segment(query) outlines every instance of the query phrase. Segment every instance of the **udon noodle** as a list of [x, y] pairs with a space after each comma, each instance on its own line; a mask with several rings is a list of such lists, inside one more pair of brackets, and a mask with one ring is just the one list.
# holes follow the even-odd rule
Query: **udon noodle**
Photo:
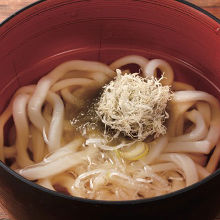
[[[191, 185], [206, 177], [217, 169], [220, 157], [220, 106], [218, 101], [214, 96], [202, 91], [198, 91], [192, 86], [182, 82], [174, 81], [174, 71], [166, 61], [159, 59], [149, 60], [140, 56], [132, 55], [123, 57], [108, 65], [99, 62], [76, 60], [65, 62], [40, 79], [36, 85], [25, 86], [17, 90], [7, 107], [0, 117], [0, 159], [24, 177], [49, 189], [59, 191], [74, 196], [100, 200], [129, 200], [153, 197], [175, 191]], [[93, 107], [89, 100], [95, 100], [99, 95], [102, 87], [114, 78], [116, 69], [123, 69], [121, 73], [130, 72], [129, 68], [123, 70], [129, 64], [137, 64], [140, 68], [139, 72], [142, 77], [157, 76], [158, 68], [163, 75], [162, 84], [170, 86], [173, 92], [173, 97], [168, 106], [169, 118], [165, 123], [167, 130], [167, 134], [156, 138], [151, 138], [131, 144], [131, 140], [124, 137], [118, 137], [116, 141], [107, 145], [102, 140], [102, 129], [98, 126], [99, 122], [90, 120], [94, 115], [90, 111]], [[13, 123], [8, 131], [4, 135], [5, 125], [13, 117]], [[80, 119], [75, 123], [73, 122], [76, 118]]]

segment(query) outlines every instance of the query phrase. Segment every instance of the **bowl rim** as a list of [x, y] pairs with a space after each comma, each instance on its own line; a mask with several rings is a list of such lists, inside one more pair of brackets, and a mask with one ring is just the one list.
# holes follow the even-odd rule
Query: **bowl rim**
[[220, 19], [215, 16], [209, 12], [202, 8], [192, 3], [185, 0], [176, 0], [176, 1], [184, 4], [197, 10], [201, 12], [217, 22], [218, 23], [220, 24]]
[[[48, 189], [28, 180], [20, 175], [18, 173], [11, 169], [1, 161], [0, 162], [0, 167], [1, 167], [7, 172], [20, 181], [38, 190], [42, 191], [51, 195], [51, 196], [60, 197], [67, 200], [73, 201], [77, 201], [83, 203], [87, 203], [93, 205], [129, 205], [144, 204], [158, 201], [159, 200], [164, 200], [168, 199], [172, 197], [178, 196], [182, 194], [192, 190], [204, 184], [205, 184], [213, 179], [218, 176], [220, 176], [220, 169], [216, 170], [215, 172], [211, 174], [207, 177], [202, 180], [184, 188], [173, 192], [158, 196], [150, 198], [139, 199], [135, 200], [116, 201], [104, 200], [96, 200], [78, 197], [73, 196], [64, 194], [59, 192]], [[207, 16], [219, 24], [220, 24], [220, 20], [209, 12], [203, 9], [196, 5], [185, 0], [174, 0], [181, 3], [187, 6], [187, 7], [191, 7], [198, 11]], [[0, 27], [1, 27], [6, 24], [17, 15], [30, 8], [43, 2], [45, 2], [48, 0], [37, 0], [37, 1], [28, 5], [17, 11], [7, 18], [1, 22], [0, 23]]]
[[[202, 8], [192, 3], [185, 0], [174, 0], [176, 1], [193, 8], [196, 9], [196, 10], [201, 12], [209, 17], [215, 21], [219, 24], [220, 24], [220, 19], [215, 16], [209, 12]], [[12, 19], [17, 15], [30, 8], [43, 2], [45, 2], [48, 0], [37, 0], [37, 1], [30, 4], [20, 9], [13, 13], [8, 17], [1, 22], [0, 23], [0, 27], [7, 23], [8, 22]]]

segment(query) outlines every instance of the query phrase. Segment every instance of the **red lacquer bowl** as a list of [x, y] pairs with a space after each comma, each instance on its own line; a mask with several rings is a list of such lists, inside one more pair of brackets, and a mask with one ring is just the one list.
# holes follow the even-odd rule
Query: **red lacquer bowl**
[[[129, 54], [138, 54], [150, 58], [162, 58], [170, 62], [174, 69], [176, 79], [189, 82], [199, 89], [209, 92], [220, 99], [220, 34], [220, 24], [218, 19], [195, 6], [182, 1], [164, 0], [58, 0], [48, 0], [38, 2], [20, 11], [5, 21], [0, 28], [0, 111], [4, 109], [13, 93], [20, 87], [37, 81], [42, 76], [62, 62], [72, 59], [98, 60], [109, 63], [119, 57]], [[14, 220], [66, 220], [79, 218], [84, 219], [101, 219], [113, 217], [145, 217], [149, 219], [212, 219], [220, 208], [220, 169], [207, 178], [191, 186], [173, 193], [153, 198], [134, 201], [113, 202], [109, 201], [98, 201], [71, 197], [45, 189], [21, 177], [2, 163], [0, 163], [0, 196], [4, 205]]]

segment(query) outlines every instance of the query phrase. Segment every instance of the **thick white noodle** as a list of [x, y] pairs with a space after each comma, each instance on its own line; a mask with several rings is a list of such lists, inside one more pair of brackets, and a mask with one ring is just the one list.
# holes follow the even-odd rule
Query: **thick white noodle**
[[96, 81], [100, 86], [101, 87], [112, 79], [113, 78], [107, 75], [102, 73], [103, 72], [93, 72], [77, 71], [72, 71], [67, 73], [61, 78], [64, 79], [77, 78], [81, 78], [83, 75], [83, 78], [92, 79]]
[[[178, 190], [194, 183], [206, 177], [216, 170], [219, 164], [220, 156], [220, 105], [217, 99], [207, 93], [195, 90], [193, 86], [185, 83], [173, 81], [174, 77], [172, 68], [166, 61], [158, 59], [149, 60], [141, 56], [132, 55], [119, 58], [109, 66], [98, 62], [76, 60], [67, 62], [60, 65], [38, 81], [37, 85], [24, 86], [15, 93], [6, 109], [0, 116], [0, 160], [10, 159], [15, 160], [10, 167], [29, 180], [37, 180], [38, 184], [49, 189], [58, 191], [64, 187], [70, 195], [84, 197], [92, 199], [125, 200], [151, 197]], [[129, 64], [138, 64], [144, 77], [156, 76], [159, 68], [164, 77], [160, 82], [164, 85], [171, 85], [174, 92], [172, 101], [169, 102], [168, 111], [170, 115], [167, 134], [158, 138], [152, 142], [148, 143], [143, 142], [135, 147], [128, 148], [136, 141], [128, 143], [122, 140], [115, 146], [110, 144], [100, 135], [101, 131], [92, 129], [87, 132], [86, 139], [80, 135], [75, 126], [71, 126], [69, 119], [74, 117], [87, 100], [94, 96], [95, 91], [111, 80], [116, 74], [113, 70]], [[12, 140], [4, 142], [4, 128], [12, 115], [14, 120], [14, 126], [7, 137]], [[127, 155], [142, 155], [131, 161], [119, 151]], [[188, 119], [194, 124], [187, 128]], [[149, 152], [145, 149], [147, 143], [150, 147]], [[129, 73], [129, 70], [122, 70], [123, 73]], [[208, 154], [214, 150], [210, 158]], [[123, 150], [119, 149], [128, 146]], [[10, 146], [5, 146], [6, 142]]]
[[211, 110], [209, 104], [205, 102], [197, 102], [196, 105], [196, 107], [198, 110], [202, 115], [205, 121], [207, 127], [209, 127], [211, 118]]
[[168, 180], [171, 180], [171, 190], [169, 191], [173, 192], [183, 188], [186, 186], [185, 183], [184, 179], [181, 176], [178, 172], [173, 171], [169, 171], [165, 173], [165, 178], [166, 176]]
[[61, 99], [58, 95], [54, 93], [49, 91], [47, 96], [47, 100], [53, 107], [53, 113], [51, 121], [49, 128], [48, 137], [48, 146], [49, 152], [51, 152], [59, 148], [60, 148], [61, 143], [61, 139], [63, 127], [64, 113], [64, 107], [63, 103]]
[[32, 125], [30, 127], [31, 137], [32, 135], [31, 139], [32, 145], [31, 144], [32, 148], [33, 158], [34, 162], [38, 163], [39, 162], [43, 160], [44, 154], [44, 148], [45, 146], [43, 137], [40, 131]]
[[[140, 66], [143, 72], [146, 67], [149, 61], [149, 60], [141, 56], [135, 55], [129, 55], [118, 59], [111, 64], [110, 63], [110, 68], [113, 70], [119, 69], [124, 66], [128, 64], [136, 64]], [[145, 77], [145, 74], [144, 75]]]
[[58, 82], [53, 85], [50, 90], [54, 92], [56, 92], [63, 89], [67, 87], [74, 86], [87, 86], [92, 85], [97, 86], [97, 84], [95, 80], [88, 79], [84, 78], [73, 78], [71, 79], [65, 79]]
[[38, 180], [38, 182], [37, 183], [42, 186], [51, 190], [54, 190], [55, 191], [54, 187], [52, 186], [51, 181], [49, 178], [46, 178]]
[[195, 124], [195, 127], [190, 133], [184, 134], [180, 136], [175, 137], [171, 137], [169, 141], [172, 142], [177, 142], [192, 141], [196, 141], [201, 140], [207, 136], [208, 130], [206, 126], [205, 122], [202, 116], [199, 112], [200, 111], [193, 110], [189, 112], [186, 112], [185, 115], [186, 119], [187, 118]]
[[30, 86], [25, 86], [18, 89], [10, 101], [9, 105], [7, 107], [4, 112], [0, 115], [0, 148], [0, 159], [3, 163], [5, 161], [4, 154], [3, 146], [4, 144], [4, 127], [7, 121], [8, 121], [12, 114], [12, 107], [15, 97], [20, 94], [30, 94], [34, 91], [35, 87], [34, 85], [28, 85]]
[[146, 164], [150, 164], [154, 162], [159, 156], [165, 148], [166, 147], [168, 143], [168, 138], [166, 134], [165, 136], [163, 136], [159, 138], [154, 142], [156, 143], [153, 143], [150, 149], [148, 154], [142, 159]]
[[[178, 123], [180, 119], [187, 110], [193, 106], [195, 102], [191, 101], [192, 102], [184, 102], [178, 103], [178, 104], [172, 101], [171, 100], [169, 107], [171, 114], [169, 115], [168, 128], [168, 133], [170, 137], [176, 136], [177, 131]], [[180, 125], [183, 126], [183, 125], [184, 124]], [[183, 124], [183, 121], [182, 122]]]
[[79, 147], [83, 144], [84, 139], [80, 137], [78, 139], [78, 137], [76, 138], [72, 141], [61, 148], [57, 150], [53, 153], [50, 154], [44, 158], [44, 162], [50, 162], [55, 161], [55, 160], [60, 158], [69, 154], [72, 154], [76, 152]]
[[53, 160], [50, 162], [43, 162], [30, 166], [23, 168], [25, 169], [18, 170], [18, 173], [24, 177], [30, 180], [34, 180], [41, 179], [56, 175], [65, 171], [77, 165], [78, 165], [84, 161], [88, 160], [88, 154], [93, 154], [97, 150], [93, 148], [89, 148], [85, 150], [78, 152], [71, 154], [73, 153], [60, 157], [59, 159]]
[[207, 140], [201, 140], [203, 141], [182, 142], [172, 142], [168, 143], [167, 148], [163, 151], [168, 152], [173, 152], [180, 153], [178, 152], [194, 153], [198, 153], [209, 154], [210, 150], [210, 142]]
[[171, 85], [173, 83], [174, 75], [172, 67], [171, 68], [170, 64], [163, 60], [159, 59], [152, 59], [154, 60], [150, 60], [148, 64], [146, 66], [143, 72], [144, 73], [146, 77], [151, 76], [157, 77], [157, 69], [160, 69], [164, 77], [161, 81], [162, 84], [165, 85]]
[[30, 159], [27, 151], [29, 139], [29, 128], [28, 121], [26, 113], [26, 108], [30, 95], [24, 94], [19, 94], [15, 99], [13, 103], [13, 117], [15, 125], [17, 137], [16, 135], [16, 144], [17, 156], [16, 160], [19, 165], [19, 166], [24, 167], [34, 164], [33, 163], [32, 159], [31, 161]]
[[186, 181], [186, 185], [188, 186], [197, 182], [199, 179], [197, 171], [195, 164], [191, 158], [183, 154], [171, 153], [164, 153], [166, 154], [161, 154], [158, 159], [158, 161], [165, 162], [169, 161], [175, 163], [179, 168], [183, 170]]
[[52, 114], [53, 108], [48, 102], [44, 104], [43, 113], [42, 113], [44, 118], [46, 119], [47, 123], [50, 123], [52, 118]]
[[157, 173], [158, 172], [163, 172], [173, 170], [178, 170], [179, 168], [175, 163], [169, 162], [167, 163], [161, 163], [153, 164], [149, 167], [151, 168], [153, 172]]
[[207, 140], [209, 143], [210, 141], [210, 148], [208, 153], [212, 150], [217, 143], [218, 140], [220, 135], [220, 105], [217, 99], [213, 96], [205, 92], [199, 91], [178, 91], [174, 93], [173, 101], [176, 102], [177, 102], [177, 104], [184, 102], [197, 101], [204, 101], [209, 103], [211, 107], [211, 111], [212, 115], [211, 119], [210, 124], [209, 130], [206, 138], [204, 139]]
[[61, 90], [61, 94], [63, 99], [64, 99], [64, 101], [68, 103], [77, 106], [75, 107], [80, 107], [82, 104], [81, 100], [78, 100], [77, 97], [76, 97], [71, 93], [69, 88], [65, 88]]
[[46, 98], [48, 91], [52, 85], [65, 75], [67, 72], [75, 70], [94, 72], [102, 72], [102, 73], [107, 75], [112, 78], [114, 77], [115, 73], [106, 65], [102, 63], [89, 61], [73, 60], [74, 61], [69, 61], [62, 64], [57, 67], [44, 77], [40, 79], [36, 87], [35, 91], [30, 100], [28, 106], [28, 113], [30, 120], [37, 128], [43, 132], [43, 129], [48, 129], [48, 127], [47, 123], [43, 117], [41, 112], [42, 106]]

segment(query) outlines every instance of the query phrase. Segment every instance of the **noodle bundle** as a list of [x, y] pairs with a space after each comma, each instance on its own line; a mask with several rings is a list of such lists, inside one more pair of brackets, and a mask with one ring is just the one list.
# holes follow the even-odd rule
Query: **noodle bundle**
[[[220, 103], [214, 96], [202, 91], [198, 91], [192, 86], [185, 83], [174, 81], [174, 72], [172, 68], [166, 61], [159, 59], [149, 60], [143, 57], [135, 55], [129, 55], [121, 58], [108, 65], [99, 62], [76, 60], [65, 62], [40, 79], [36, 85], [22, 87], [15, 93], [6, 109], [0, 116], [0, 159], [25, 178], [36, 182], [40, 185], [49, 189], [65, 193], [74, 196], [100, 200], [129, 200], [154, 197], [175, 191], [191, 185], [210, 175], [217, 169], [220, 158]], [[116, 77], [115, 69], [122, 69], [121, 74], [131, 74], [130, 68], [124, 69], [130, 64], [137, 64], [140, 68], [139, 75], [145, 79], [152, 77], [157, 78], [162, 86], [169, 86], [172, 90], [172, 97], [166, 109], [164, 122], [167, 132], [156, 136], [150, 135], [142, 140], [135, 140], [119, 133], [102, 124], [94, 109], [103, 87]], [[13, 117], [13, 122], [6, 137], [4, 133], [5, 126]], [[162, 74], [162, 78], [158, 78], [158, 68]]]

